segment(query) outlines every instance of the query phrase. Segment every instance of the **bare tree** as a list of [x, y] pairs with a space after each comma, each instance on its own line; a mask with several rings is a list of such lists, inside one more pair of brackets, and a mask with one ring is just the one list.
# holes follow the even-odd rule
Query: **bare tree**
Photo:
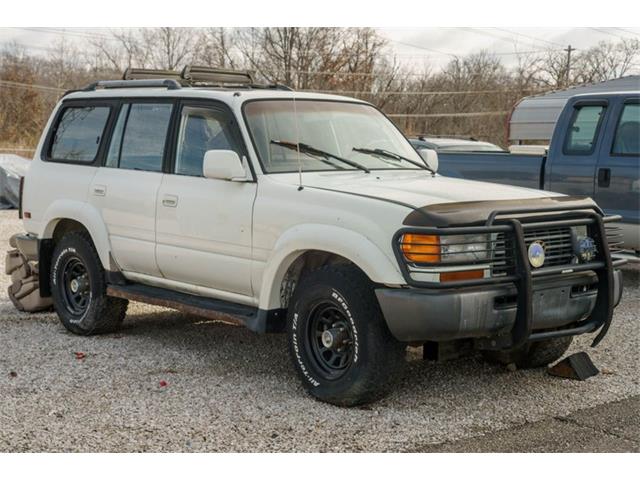
[[237, 68], [239, 64], [239, 60], [235, 57], [232, 46], [234, 41], [235, 33], [230, 29], [222, 27], [217, 27], [213, 28], [209, 28], [203, 31], [198, 41], [199, 45], [194, 59], [197, 63], [205, 66], [225, 68]]
[[598, 82], [621, 77], [627, 74], [632, 67], [638, 66], [638, 62], [640, 53], [640, 40], [634, 39], [624, 39], [617, 43], [605, 42], [601, 42], [596, 46], [584, 51], [576, 60], [576, 67], [575, 81], [579, 83], [587, 83]]
[[173, 70], [177, 69], [179, 66], [190, 63], [193, 58], [197, 58], [198, 54], [197, 50], [200, 46], [199, 41], [199, 33], [196, 29], [186, 28], [161, 27], [159, 28], [148, 28], [140, 29], [143, 45], [145, 50], [149, 55], [150, 66], [154, 68]]

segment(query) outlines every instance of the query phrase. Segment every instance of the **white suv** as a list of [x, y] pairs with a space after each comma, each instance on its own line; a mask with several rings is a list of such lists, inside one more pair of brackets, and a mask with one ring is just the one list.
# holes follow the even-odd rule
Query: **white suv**
[[402, 362], [406, 344], [426, 344], [425, 351], [433, 353], [446, 344], [474, 346], [491, 358], [527, 367], [545, 365], [562, 356], [574, 335], [601, 330], [594, 344], [604, 336], [622, 291], [621, 276], [609, 254], [605, 224], [612, 221], [589, 199], [438, 176], [435, 152], [417, 153], [400, 131], [375, 107], [361, 100], [311, 93], [297, 93], [283, 87], [255, 85], [248, 73], [188, 67], [182, 73], [129, 71], [121, 81], [103, 81], [64, 96], [52, 114], [24, 184], [21, 209], [26, 233], [17, 239], [22, 254], [40, 262], [40, 294], [51, 297], [64, 327], [82, 335], [113, 331], [122, 323], [130, 299], [215, 317], [228, 316], [257, 332], [287, 332], [293, 364], [312, 396], [341, 406], [366, 402], [380, 396]]

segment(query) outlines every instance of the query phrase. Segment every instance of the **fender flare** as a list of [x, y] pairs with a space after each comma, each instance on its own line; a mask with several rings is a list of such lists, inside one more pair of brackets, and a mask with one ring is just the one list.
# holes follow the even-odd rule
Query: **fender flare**
[[[373, 282], [386, 284], [401, 285], [405, 283], [396, 261], [365, 236], [350, 230], [330, 225], [312, 224], [296, 225], [283, 233], [276, 243], [263, 272], [259, 298], [259, 308], [266, 310], [281, 308], [280, 299], [280, 286], [288, 269], [298, 257], [307, 251], [314, 250], [322, 251], [339, 255], [349, 260], [361, 269]], [[388, 245], [391, 246], [391, 238]]]
[[60, 199], [53, 202], [47, 209], [43, 217], [44, 221], [42, 223], [43, 227], [40, 232], [37, 232], [40, 239], [51, 239], [57, 225], [61, 220], [68, 219], [76, 221], [84, 226], [88, 231], [95, 246], [104, 269], [111, 270], [110, 259], [110, 255], [111, 247], [107, 230], [100, 213], [95, 207], [87, 203], [77, 201]]

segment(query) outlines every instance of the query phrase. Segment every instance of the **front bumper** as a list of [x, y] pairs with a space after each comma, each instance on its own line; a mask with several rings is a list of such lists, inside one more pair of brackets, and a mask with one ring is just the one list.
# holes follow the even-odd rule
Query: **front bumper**
[[[400, 289], [384, 288], [376, 289], [376, 295], [389, 328], [396, 339], [407, 342], [422, 341], [443, 341], [467, 338], [498, 337], [511, 331], [515, 326], [517, 314], [517, 287], [513, 284], [449, 289], [428, 289], [418, 288]], [[592, 331], [599, 327], [595, 324], [581, 325], [582, 321], [591, 315], [596, 304], [598, 276], [590, 271], [541, 280], [532, 284], [532, 332], [554, 330], [559, 333], [564, 332], [568, 335]], [[613, 277], [613, 294], [614, 306], [619, 303], [623, 288], [621, 271], [615, 269]], [[580, 330], [586, 325], [583, 331], [573, 331], [576, 324]]]
[[[510, 208], [492, 210], [486, 219], [478, 218], [471, 224], [455, 226], [455, 222], [444, 222], [443, 226], [422, 226], [417, 220], [396, 232], [392, 245], [404, 277], [413, 295], [431, 295], [417, 316], [424, 323], [425, 315], [433, 315], [432, 305], [442, 304], [437, 313], [444, 314], [444, 327], [431, 332], [422, 325], [414, 331], [395, 326], [406, 322], [393, 314], [399, 304], [383, 297], [399, 294], [381, 294], [381, 304], [387, 311], [391, 331], [415, 341], [427, 339], [433, 333], [441, 339], [474, 338], [477, 348], [495, 350], [513, 349], [532, 341], [599, 331], [591, 346], [596, 346], [606, 334], [612, 321], [615, 304], [619, 301], [622, 288], [621, 274], [614, 268], [626, 262], [611, 259], [609, 243], [616, 244], [613, 233], [606, 230], [605, 223], [619, 222], [620, 216], [606, 216], [591, 199], [566, 199], [557, 205]], [[492, 272], [497, 270], [498, 275], [477, 279], [443, 282], [413, 276], [421, 269], [439, 267], [438, 262], [423, 261], [416, 265], [404, 260], [401, 245], [404, 233], [435, 235], [491, 234], [488, 259], [483, 259], [482, 263], [490, 262]], [[528, 248], [537, 237], [545, 238], [552, 249], [568, 248], [559, 240], [563, 233], [549, 229], [567, 229], [575, 226], [585, 226], [596, 247], [596, 256], [583, 262], [566, 259], [559, 263], [533, 268], [528, 257]], [[584, 281], [598, 284], [583, 296], [578, 295]], [[496, 308], [496, 297], [505, 299], [506, 309]], [[466, 211], [470, 205], [452, 206], [452, 212]], [[465, 300], [457, 300], [457, 295], [463, 293]], [[417, 313], [404, 312], [411, 318]], [[504, 245], [498, 248], [499, 239]]]

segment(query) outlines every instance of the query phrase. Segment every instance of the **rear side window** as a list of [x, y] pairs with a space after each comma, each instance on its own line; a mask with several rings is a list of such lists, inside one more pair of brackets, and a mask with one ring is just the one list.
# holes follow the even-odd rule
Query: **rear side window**
[[640, 155], [640, 104], [625, 104], [617, 126], [612, 152], [613, 154], [622, 155]]
[[576, 107], [570, 124], [566, 139], [564, 153], [568, 155], [588, 155], [593, 153], [601, 121], [606, 107], [602, 105], [583, 105]]
[[163, 160], [167, 133], [173, 105], [166, 103], [133, 103], [122, 106], [114, 131], [107, 156], [106, 166], [119, 168], [158, 172], [162, 171]]
[[91, 163], [95, 161], [111, 108], [103, 106], [84, 106], [82, 107], [69, 107], [65, 108], [56, 125], [49, 151], [49, 157], [52, 161]]

